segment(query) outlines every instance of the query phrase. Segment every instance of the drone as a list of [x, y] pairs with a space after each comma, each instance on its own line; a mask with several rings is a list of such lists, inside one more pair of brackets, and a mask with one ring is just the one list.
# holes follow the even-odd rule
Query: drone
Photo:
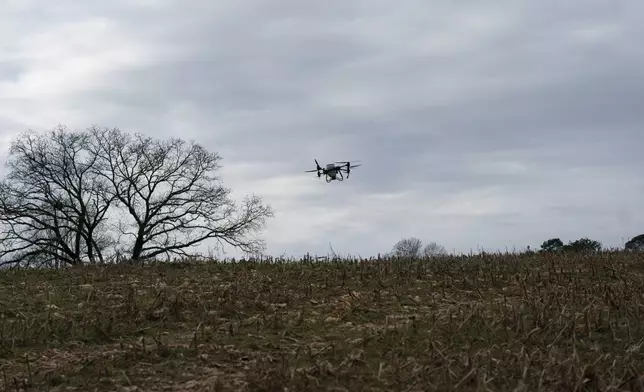
[[363, 165], [351, 165], [350, 161], [343, 161], [327, 164], [325, 168], [321, 167], [316, 159], [314, 158], [317, 168], [313, 170], [304, 171], [308, 173], [311, 172], [316, 172], [319, 179], [324, 173], [326, 180], [326, 182], [329, 183], [334, 180], [340, 181], [344, 181], [343, 171], [347, 173], [347, 178], [349, 178], [350, 172], [352, 168], [358, 167]]

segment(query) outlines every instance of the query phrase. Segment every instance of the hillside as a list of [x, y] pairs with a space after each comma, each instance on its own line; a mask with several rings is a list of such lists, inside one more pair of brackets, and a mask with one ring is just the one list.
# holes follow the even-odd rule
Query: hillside
[[274, 391], [333, 390], [337, 391], [506, 390], [578, 391], [641, 390], [644, 384], [643, 326], [644, 256], [613, 252], [583, 256], [534, 254], [441, 259], [434, 261], [396, 261], [293, 263], [188, 263], [141, 266], [96, 266], [57, 270], [1, 271], [0, 276], [0, 384], [5, 390], [162, 391]]

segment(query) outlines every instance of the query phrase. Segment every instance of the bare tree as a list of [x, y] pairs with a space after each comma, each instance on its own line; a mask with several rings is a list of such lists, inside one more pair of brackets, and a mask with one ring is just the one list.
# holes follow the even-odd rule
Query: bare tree
[[422, 245], [422, 241], [419, 239], [414, 237], [402, 239], [395, 244], [392, 250], [392, 255], [397, 257], [410, 259], [419, 258], [421, 255]]
[[97, 240], [96, 234], [102, 233], [105, 216], [111, 202], [105, 192], [104, 183], [89, 174], [97, 160], [87, 153], [88, 134], [84, 133], [70, 132], [60, 125], [48, 135], [37, 134], [32, 131], [25, 132], [11, 146], [7, 163], [8, 175], [0, 184], [0, 264], [31, 264], [36, 263], [53, 265], [60, 262], [72, 265], [103, 258], [101, 245]]
[[430, 242], [432, 243], [427, 244], [423, 250], [423, 253], [425, 257], [433, 257], [446, 255], [447, 253], [446, 249], [441, 245], [440, 245], [435, 242]]
[[173, 255], [185, 256], [188, 249], [212, 238], [238, 248], [245, 252], [257, 252], [263, 248], [263, 241], [252, 236], [264, 226], [266, 218], [274, 215], [270, 207], [263, 205], [259, 197], [247, 197], [239, 208], [229, 196], [230, 190], [223, 187], [215, 173], [219, 168], [220, 155], [205, 150], [201, 145], [173, 138], [164, 142], [137, 134], [133, 136], [116, 129], [102, 129], [94, 127], [90, 129], [92, 140], [90, 149], [98, 163], [93, 172], [110, 183], [108, 194], [118, 201], [116, 205], [122, 208], [130, 218], [128, 222], [120, 222], [119, 228], [122, 238], [130, 238], [128, 245], [132, 260], [150, 259], [162, 255]]
[[[188, 249], [208, 239], [214, 239], [234, 246], [246, 252], [259, 252], [263, 247], [263, 242], [253, 236], [272, 214], [271, 208], [263, 205], [259, 197], [247, 197], [239, 207], [229, 198], [230, 190], [223, 187], [214, 173], [219, 167], [219, 155], [208, 152], [199, 145], [176, 139], [160, 141], [138, 135], [132, 136], [119, 131], [94, 128], [81, 132], [70, 132], [61, 126], [46, 136], [28, 131], [12, 144], [7, 165], [8, 175], [0, 184], [0, 264], [42, 263], [52, 265], [59, 262], [74, 265], [89, 261], [104, 260], [111, 255], [120, 255], [117, 245], [126, 245], [125, 250], [135, 260], [154, 258], [160, 255], [187, 255]], [[107, 225], [111, 222], [120, 237], [112, 236]]]

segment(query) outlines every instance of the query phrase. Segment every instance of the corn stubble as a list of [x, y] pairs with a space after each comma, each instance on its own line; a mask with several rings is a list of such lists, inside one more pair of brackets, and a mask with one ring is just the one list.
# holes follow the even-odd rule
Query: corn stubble
[[358, 391], [621, 391], [644, 390], [644, 323], [644, 257], [634, 254], [608, 252], [592, 255], [488, 255], [415, 261], [387, 260], [316, 262], [267, 262], [153, 264], [148, 266], [98, 266], [46, 271], [7, 271], [0, 273], [0, 387], [5, 390], [162, 391]]

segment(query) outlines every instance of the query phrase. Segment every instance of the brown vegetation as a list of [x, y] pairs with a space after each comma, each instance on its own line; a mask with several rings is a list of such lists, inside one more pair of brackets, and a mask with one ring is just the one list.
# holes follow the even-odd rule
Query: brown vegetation
[[644, 300], [644, 257], [634, 253], [607, 252], [591, 255], [532, 254], [404, 261], [400, 260], [283, 263], [194, 263], [73, 267], [59, 270], [13, 270], [0, 273], [0, 385], [6, 390], [244, 391], [364, 390], [595, 391], [643, 390]]

